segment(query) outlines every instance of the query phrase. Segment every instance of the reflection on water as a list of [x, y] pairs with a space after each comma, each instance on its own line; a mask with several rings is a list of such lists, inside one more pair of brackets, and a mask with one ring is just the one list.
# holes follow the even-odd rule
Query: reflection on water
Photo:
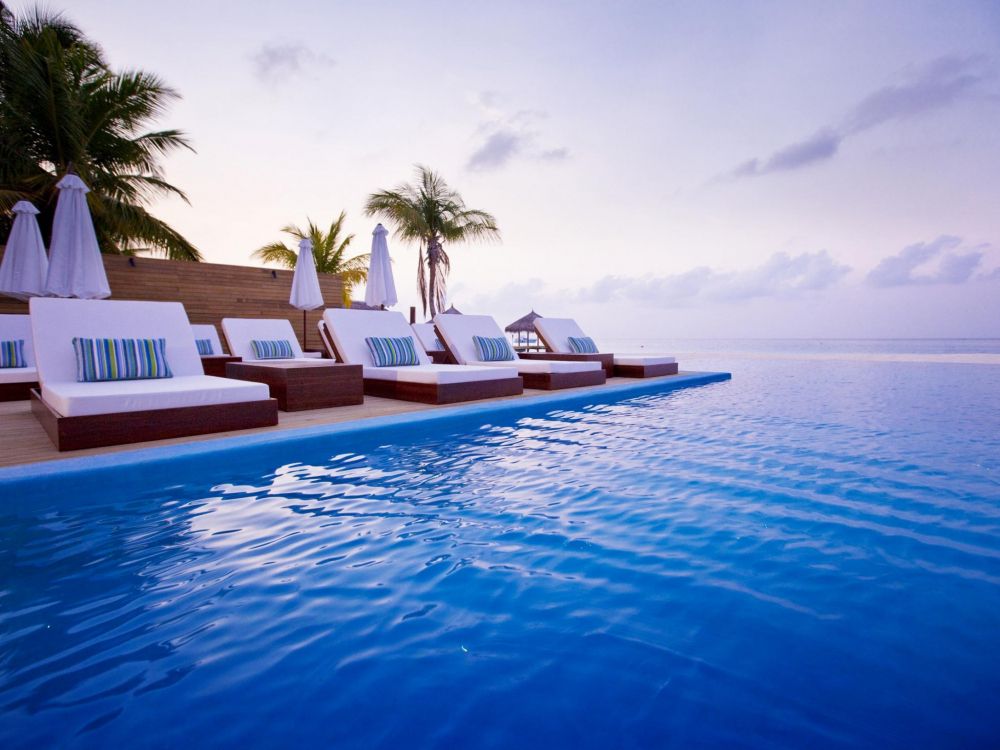
[[145, 488], [83, 497], [48, 495], [0, 518], [0, 743], [5, 747], [205, 746], [488, 747], [533, 746], [901, 747], [990, 746], [1000, 731], [994, 708], [1000, 672], [994, 640], [1000, 629], [1000, 395], [993, 367], [746, 360], [729, 383], [572, 409], [360, 438], [331, 437], [182, 476], [152, 467], [140, 477]]

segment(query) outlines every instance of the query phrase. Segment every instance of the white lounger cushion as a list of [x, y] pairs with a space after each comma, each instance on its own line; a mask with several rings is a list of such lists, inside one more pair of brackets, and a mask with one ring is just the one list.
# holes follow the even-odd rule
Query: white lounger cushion
[[269, 399], [269, 389], [265, 384], [201, 375], [192, 375], [153, 380], [114, 381], [91, 383], [43, 383], [42, 388], [42, 399], [61, 416], [79, 416], [256, 401]]
[[232, 355], [241, 357], [244, 362], [266, 361], [257, 359], [251, 345], [252, 340], [287, 340], [291, 346], [294, 357], [289, 359], [265, 360], [269, 362], [290, 362], [299, 359], [310, 359], [303, 352], [290, 322], [286, 319], [259, 319], [225, 318], [220, 322]]
[[472, 336], [497, 337], [505, 336], [491, 316], [437, 314], [434, 320], [437, 329], [458, 361], [464, 364], [497, 367], [516, 368], [519, 373], [573, 373], [597, 370], [602, 368], [601, 363], [596, 361], [566, 361], [517, 359], [512, 361], [488, 362], [481, 361]]
[[192, 324], [191, 326], [196, 340], [201, 340], [208, 339], [212, 345], [212, 356], [224, 355], [226, 353], [223, 347], [215, 325], [209, 324]]
[[614, 355], [614, 364], [624, 366], [647, 366], [676, 363], [676, 359], [673, 357], [654, 355], [629, 354], [625, 355]]
[[372, 311], [330, 308], [325, 310], [323, 319], [328, 333], [342, 357], [348, 364], [362, 364], [364, 378], [407, 382], [444, 384], [516, 378], [518, 373], [483, 367], [468, 367], [456, 365], [433, 365], [421, 346], [414, 347], [421, 365], [402, 367], [376, 367], [369, 348], [365, 341], [365, 337], [406, 337], [415, 335], [401, 313], [392, 311]]
[[[338, 352], [347, 364], [361, 364], [367, 369], [374, 368], [375, 364], [365, 338], [370, 337], [417, 338], [401, 313], [393, 311], [367, 310], [358, 310], [338, 308], [327, 308], [324, 312], [324, 320], [328, 333]], [[421, 346], [414, 346], [421, 365], [430, 365], [431, 361]]]
[[569, 342], [570, 337], [582, 338], [587, 336], [573, 319], [565, 319], [544, 317], [534, 320], [535, 328], [542, 338], [552, 349], [556, 353], [570, 354], [575, 353]]
[[28, 382], [33, 382], [37, 380], [37, 374], [30, 317], [29, 315], [3, 314], [0, 318], [0, 341], [24, 340], [24, 356], [27, 367], [21, 368], [0, 368], [0, 384]]
[[363, 367], [363, 376], [370, 379], [417, 383], [449, 384], [480, 381], [503, 380], [517, 376], [516, 372], [504, 370], [500, 368], [428, 364], [424, 365], [397, 367]]
[[[575, 353], [569, 343], [569, 337], [585, 337], [586, 335], [576, 322], [572, 319], [546, 318], [535, 319], [535, 328], [548, 345], [552, 347], [554, 352], [570, 354]], [[646, 366], [664, 364], [672, 364], [676, 362], [676, 358], [660, 355], [625, 354], [614, 356], [614, 364], [628, 366]]]
[[531, 374], [572, 373], [602, 369], [601, 362], [564, 361], [548, 360], [528, 360], [518, 359], [511, 361], [476, 362], [480, 366], [487, 367], [515, 369], [518, 373]]
[[76, 359], [72, 342], [73, 337], [106, 338], [164, 338], [166, 342], [166, 358], [175, 377], [204, 374], [192, 329], [183, 306], [174, 302], [156, 302], [31, 298], [30, 303], [32, 335], [35, 343], [34, 354], [40, 382], [44, 384], [77, 383]]
[[0, 384], [36, 382], [38, 378], [37, 369], [34, 367], [24, 367], [22, 368], [0, 368]]
[[433, 323], [423, 323], [421, 324], [412, 324], [411, 327], [420, 343], [426, 352], [437, 351], [445, 351], [437, 335]]

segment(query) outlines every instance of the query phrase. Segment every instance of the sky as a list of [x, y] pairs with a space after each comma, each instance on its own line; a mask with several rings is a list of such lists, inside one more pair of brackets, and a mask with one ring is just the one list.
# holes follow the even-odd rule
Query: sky
[[[776, 337], [1000, 337], [1000, 2], [940, 2], [587, 2], [316, 2], [75, 0], [61, 8], [56, 0], [48, 8], [61, 10], [103, 46], [114, 67], [154, 71], [182, 95], [158, 124], [185, 130], [197, 151], [169, 156], [165, 174], [191, 201], [163, 200], [153, 210], [187, 236], [212, 263], [252, 264], [252, 250], [278, 238], [287, 223], [329, 223], [344, 209], [357, 253], [367, 252], [375, 223], [361, 211], [367, 194], [411, 180], [415, 163], [435, 168], [473, 206], [496, 215], [503, 242], [452, 246], [448, 300], [464, 312], [490, 313], [503, 325], [533, 308], [542, 315], [574, 317], [597, 338]], [[401, 310], [416, 302], [416, 247], [390, 239]]]

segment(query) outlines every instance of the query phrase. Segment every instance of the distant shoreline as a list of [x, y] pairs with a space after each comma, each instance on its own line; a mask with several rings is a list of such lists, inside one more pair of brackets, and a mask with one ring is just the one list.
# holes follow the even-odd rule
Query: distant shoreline
[[832, 353], [743, 352], [703, 351], [695, 352], [677, 351], [670, 353], [684, 360], [691, 359], [709, 359], [728, 358], [762, 360], [799, 360], [912, 363], [945, 364], [1000, 365], [1000, 353], [949, 353], [945, 354], [921, 353], [852, 353], [848, 352]]

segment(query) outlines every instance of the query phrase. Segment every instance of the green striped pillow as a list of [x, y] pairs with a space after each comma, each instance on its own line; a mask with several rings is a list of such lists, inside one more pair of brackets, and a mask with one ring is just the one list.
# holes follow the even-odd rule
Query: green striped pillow
[[24, 354], [24, 340], [22, 339], [0, 341], [0, 368], [23, 368], [28, 366]]
[[398, 338], [390, 337], [366, 337], [365, 341], [369, 348], [376, 367], [403, 366], [419, 365], [420, 363], [412, 336]]
[[288, 340], [251, 340], [251, 347], [254, 353], [256, 359], [291, 359], [295, 357], [291, 344]]
[[568, 339], [570, 347], [574, 353], [583, 354], [600, 353], [593, 339], [589, 337], [574, 337], [570, 336]]
[[513, 361], [516, 357], [509, 343], [505, 337], [492, 337], [472, 336], [478, 352], [480, 361]]
[[212, 340], [210, 339], [196, 339], [196, 344], [199, 355], [205, 356], [214, 354]]
[[91, 382], [169, 378], [173, 377], [165, 356], [165, 339], [104, 339], [74, 338], [72, 342], [76, 356], [78, 382]]

